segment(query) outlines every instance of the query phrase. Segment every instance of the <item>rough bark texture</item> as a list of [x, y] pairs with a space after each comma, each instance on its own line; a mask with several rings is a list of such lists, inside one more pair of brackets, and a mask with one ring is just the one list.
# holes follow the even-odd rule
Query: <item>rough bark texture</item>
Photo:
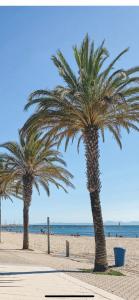
[[31, 203], [32, 191], [32, 185], [33, 181], [31, 176], [27, 175], [24, 175], [23, 178], [23, 206], [24, 204], [23, 211], [23, 225], [24, 229], [23, 236], [23, 249], [29, 249], [29, 237], [28, 233], [29, 219], [29, 208]]
[[108, 267], [107, 261], [106, 244], [104, 230], [100, 201], [99, 197], [101, 185], [100, 184], [99, 158], [98, 131], [97, 127], [93, 126], [89, 127], [88, 127], [84, 133], [85, 151], [87, 166], [87, 186], [90, 193], [91, 208], [92, 212], [94, 226], [95, 238], [95, 260], [94, 271], [105, 271]]

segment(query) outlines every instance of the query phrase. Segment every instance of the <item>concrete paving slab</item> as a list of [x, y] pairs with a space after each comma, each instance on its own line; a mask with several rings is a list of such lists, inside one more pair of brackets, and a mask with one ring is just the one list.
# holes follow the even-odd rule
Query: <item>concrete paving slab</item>
[[[51, 268], [45, 267], [23, 266], [16, 266], [0, 265], [0, 300], [37, 300], [50, 299], [49, 297], [45, 298], [45, 295], [65, 295], [63, 299], [67, 300], [66, 295], [72, 295], [74, 296], [68, 299], [74, 300], [72, 299], [80, 300], [73, 295], [93, 295], [96, 297], [85, 297], [79, 298], [82, 300], [124, 300], [119, 297], [109, 293], [94, 286], [88, 284], [70, 276], [58, 271]], [[55, 296], [52, 300], [59, 300]], [[60, 300], [63, 298], [59, 298]]]

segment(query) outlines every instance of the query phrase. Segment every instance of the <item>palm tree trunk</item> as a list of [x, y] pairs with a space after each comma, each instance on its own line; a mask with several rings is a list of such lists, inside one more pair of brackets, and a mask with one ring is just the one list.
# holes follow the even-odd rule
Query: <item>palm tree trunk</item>
[[29, 207], [24, 201], [23, 216], [23, 225], [24, 229], [23, 233], [24, 231], [23, 238], [23, 249], [29, 249], [29, 237], [28, 233], [29, 217]]
[[92, 212], [94, 226], [95, 238], [95, 258], [94, 271], [103, 271], [107, 270], [108, 266], [107, 259], [106, 247], [106, 243], [104, 231], [103, 221], [101, 209], [100, 199], [99, 194], [100, 196], [100, 190], [101, 186], [100, 181], [99, 158], [99, 152], [98, 137], [99, 139], [98, 129], [96, 126], [92, 126], [88, 128], [87, 128], [84, 134], [85, 151], [87, 167], [87, 181], [88, 189], [90, 193], [91, 208]]
[[23, 201], [24, 205], [23, 212], [23, 230], [24, 228], [23, 235], [23, 249], [29, 249], [29, 236], [28, 232], [29, 220], [29, 210], [31, 202], [32, 192], [32, 187], [33, 181], [31, 176], [27, 175], [23, 176]]

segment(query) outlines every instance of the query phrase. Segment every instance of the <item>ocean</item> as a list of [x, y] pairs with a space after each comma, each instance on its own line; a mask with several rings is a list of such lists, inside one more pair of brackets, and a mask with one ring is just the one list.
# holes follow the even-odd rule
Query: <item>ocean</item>
[[[72, 224], [68, 225], [58, 225], [54, 224], [56, 225], [50, 225], [50, 232], [51, 234], [64, 235], [71, 235], [90, 236], [94, 236], [94, 229], [92, 225], [76, 225]], [[105, 225], [104, 227], [106, 236], [110, 236], [115, 237], [115, 236], [124, 237], [139, 237], [139, 225]], [[30, 225], [29, 228], [29, 232], [32, 233], [47, 233], [47, 225]], [[8, 226], [3, 226], [2, 229], [3, 231], [18, 232], [23, 232], [23, 226], [19, 225], [6, 225]]]

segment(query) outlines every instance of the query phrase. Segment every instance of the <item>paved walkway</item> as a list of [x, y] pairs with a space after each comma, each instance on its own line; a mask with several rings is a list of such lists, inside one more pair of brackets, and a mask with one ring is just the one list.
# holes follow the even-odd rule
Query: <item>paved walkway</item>
[[[0, 300], [32, 300], [51, 299], [49, 298], [45, 298], [45, 295], [78, 295], [92, 295], [96, 296], [91, 298], [85, 297], [79, 299], [93, 300], [123, 300], [123, 299], [107, 292], [98, 288], [83, 282], [77, 279], [62, 273], [62, 272], [49, 268], [45, 267], [23, 266], [15, 266], [0, 265]], [[78, 298], [73, 297], [69, 299], [74, 299], [79, 300]], [[54, 297], [53, 300], [58, 298]], [[68, 299], [67, 297], [63, 299]]]

